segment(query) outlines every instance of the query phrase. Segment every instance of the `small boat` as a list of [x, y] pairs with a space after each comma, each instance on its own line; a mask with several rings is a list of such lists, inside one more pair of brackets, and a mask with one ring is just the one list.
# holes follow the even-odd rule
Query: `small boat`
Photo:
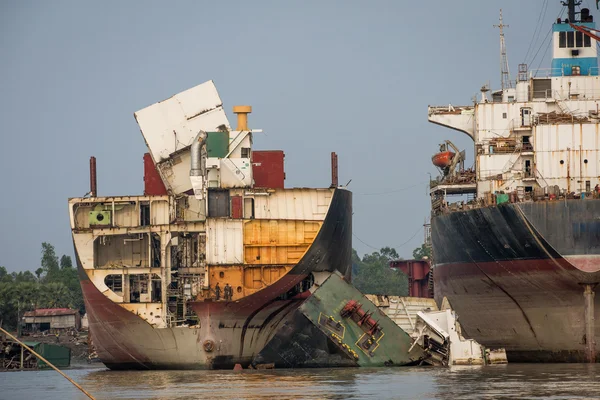
[[449, 167], [455, 155], [455, 153], [450, 151], [443, 151], [432, 156], [432, 162], [436, 167], [443, 168]]

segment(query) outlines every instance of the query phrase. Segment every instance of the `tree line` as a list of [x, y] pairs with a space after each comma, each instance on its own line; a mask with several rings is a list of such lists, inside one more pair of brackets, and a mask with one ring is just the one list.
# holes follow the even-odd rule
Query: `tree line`
[[8, 273], [5, 267], [0, 266], [0, 326], [15, 329], [24, 312], [40, 308], [69, 308], [76, 309], [83, 313], [85, 312], [83, 298], [76, 268], [74, 267], [70, 256], [64, 255], [59, 259], [52, 244], [44, 242], [42, 246], [41, 266], [33, 272], [27, 271]]
[[[44, 242], [42, 246], [41, 267], [32, 272], [26, 271], [8, 273], [5, 267], [0, 266], [0, 326], [15, 329], [20, 318], [24, 312], [40, 308], [70, 308], [79, 310], [83, 315], [85, 308], [77, 271], [72, 262], [71, 257], [64, 255], [59, 259], [52, 244]], [[366, 294], [373, 294], [403, 296], [408, 296], [408, 277], [399, 270], [389, 268], [389, 261], [401, 259], [395, 249], [390, 247], [385, 247], [377, 251], [365, 255], [361, 258], [354, 248], [352, 254], [352, 283], [362, 292]], [[427, 246], [423, 245], [413, 250], [413, 258], [418, 259], [430, 257], [430, 251]]]
[[[365, 294], [387, 295], [400, 296], [408, 296], [408, 277], [400, 270], [389, 268], [390, 261], [401, 259], [395, 249], [390, 247], [385, 247], [377, 251], [365, 255], [361, 258], [353, 248], [352, 257], [352, 282], [356, 288]], [[430, 258], [430, 248], [424, 244], [413, 251], [413, 259], [419, 259]]]

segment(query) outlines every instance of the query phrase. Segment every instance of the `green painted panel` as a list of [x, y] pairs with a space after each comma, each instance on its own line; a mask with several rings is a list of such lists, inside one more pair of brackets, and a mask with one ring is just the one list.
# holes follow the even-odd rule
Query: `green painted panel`
[[[400, 365], [414, 364], [426, 357], [422, 348], [415, 346], [411, 349], [413, 339], [355, 288], [346, 282], [339, 273], [334, 273], [324, 281], [322, 285], [303, 303], [299, 310], [305, 316], [320, 330], [328, 336], [330, 343], [338, 347], [360, 366], [365, 367]], [[352, 316], [344, 316], [341, 310], [351, 301], [358, 303], [362, 311], [367, 313], [377, 324], [378, 328], [376, 333], [370, 335], [365, 323], [357, 323]]]
[[[39, 353], [51, 363], [57, 367], [70, 367], [71, 350], [69, 348], [61, 346], [43, 343], [38, 346], [34, 350]], [[38, 364], [38, 368], [50, 368], [47, 364], [40, 360], [39, 359]]]
[[[57, 367], [70, 367], [71, 350], [69, 348], [57, 345], [38, 342], [24, 341], [25, 344]], [[38, 360], [38, 368], [51, 368], [46, 363], [41, 360]]]
[[207, 132], [207, 138], [206, 145], [207, 153], [208, 157], [215, 157], [222, 158], [226, 156], [229, 151], [229, 132], [217, 131], [219, 132]]
[[496, 193], [496, 203], [498, 204], [507, 203], [509, 200], [509, 195], [507, 194], [498, 193], [497, 195]]

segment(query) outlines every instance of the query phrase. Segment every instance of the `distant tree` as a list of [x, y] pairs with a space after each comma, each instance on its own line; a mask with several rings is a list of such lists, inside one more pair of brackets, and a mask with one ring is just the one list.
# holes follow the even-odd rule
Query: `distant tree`
[[4, 266], [0, 266], [0, 282], [12, 282], [12, 276], [9, 274]]
[[408, 281], [406, 275], [399, 271], [389, 267], [389, 261], [400, 259], [395, 249], [388, 247], [384, 247], [378, 252], [374, 252], [370, 254], [364, 254], [362, 261], [354, 249], [352, 259], [354, 276], [352, 282], [359, 290], [365, 294], [389, 295], [404, 296], [408, 295]]
[[431, 257], [431, 251], [430, 247], [429, 247], [424, 244], [419, 247], [414, 249], [413, 252], [413, 257], [414, 259], [419, 260], [426, 258], [430, 259]]
[[28, 282], [35, 282], [37, 281], [34, 275], [29, 271], [22, 271], [18, 272], [12, 272], [13, 282], [17, 283]]
[[38, 268], [35, 272], [36, 275], [39, 282], [41, 279], [41, 275], [42, 275], [44, 271], [42, 267]]
[[41, 266], [44, 270], [46, 274], [46, 281], [52, 281], [57, 278], [60, 270], [58, 258], [56, 255], [54, 246], [46, 242], [42, 242], [42, 251]]
[[72, 269], [73, 267], [71, 257], [66, 255], [63, 255], [60, 260], [60, 266], [61, 270], [68, 269]]
[[44, 242], [42, 248], [41, 267], [32, 272], [28, 271], [14, 272], [9, 274], [5, 268], [0, 265], [0, 324], [10, 329], [15, 329], [21, 316], [26, 311], [38, 308], [68, 307], [78, 309], [81, 313], [85, 313], [85, 308], [77, 271], [73, 266], [71, 257], [64, 255], [59, 259], [52, 244]]
[[40, 286], [39, 301], [38, 307], [45, 308], [62, 308], [73, 307], [73, 297], [66, 285], [60, 282], [53, 282]]

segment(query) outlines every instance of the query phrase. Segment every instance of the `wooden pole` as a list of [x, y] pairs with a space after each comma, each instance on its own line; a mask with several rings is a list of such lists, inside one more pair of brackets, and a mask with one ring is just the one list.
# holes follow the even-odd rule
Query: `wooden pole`
[[86, 395], [89, 399], [95, 400], [95, 398], [78, 384], [65, 374], [57, 368], [51, 363], [39, 354], [19, 340], [7, 331], [0, 327], [0, 331], [4, 333], [12, 339], [31, 352], [60, 374], [75, 386]]

